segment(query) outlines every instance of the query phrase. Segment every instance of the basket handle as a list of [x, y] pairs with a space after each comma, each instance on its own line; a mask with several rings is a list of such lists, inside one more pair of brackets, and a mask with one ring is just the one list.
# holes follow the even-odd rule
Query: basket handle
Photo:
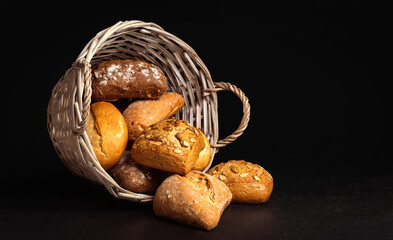
[[245, 95], [243, 91], [235, 86], [227, 82], [215, 82], [215, 88], [211, 89], [203, 89], [203, 92], [215, 92], [227, 90], [232, 92], [241, 100], [243, 107], [243, 116], [239, 125], [239, 126], [232, 134], [221, 140], [218, 140], [216, 144], [212, 144], [211, 147], [218, 148], [219, 148], [223, 147], [237, 139], [244, 131], [247, 127], [249, 122], [250, 116], [250, 106], [248, 98]]

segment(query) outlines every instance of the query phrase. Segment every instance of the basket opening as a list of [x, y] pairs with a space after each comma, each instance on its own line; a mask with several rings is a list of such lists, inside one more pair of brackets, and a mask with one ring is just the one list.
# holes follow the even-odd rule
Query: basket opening
[[119, 32], [115, 32], [104, 41], [98, 50], [93, 56], [90, 62], [92, 66], [104, 61], [119, 59], [132, 59], [145, 61], [155, 65], [162, 69], [166, 76], [168, 81], [168, 87], [167, 91], [176, 92], [182, 95], [185, 101], [185, 106], [176, 113], [175, 117], [186, 121], [201, 129], [212, 143], [218, 139], [217, 106], [217, 98], [213, 95], [202, 96], [202, 89], [213, 86], [213, 82], [210, 78], [208, 71], [194, 51], [186, 44], [179, 39], [168, 33], [164, 34], [163, 30], [151, 28], [147, 29], [141, 27]]

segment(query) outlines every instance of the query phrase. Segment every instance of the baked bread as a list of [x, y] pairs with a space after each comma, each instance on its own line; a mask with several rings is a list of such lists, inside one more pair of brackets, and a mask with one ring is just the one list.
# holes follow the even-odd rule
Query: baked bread
[[194, 226], [208, 230], [210, 230], [216, 227], [224, 210], [229, 204], [232, 198], [232, 194], [226, 185], [217, 179], [205, 173], [199, 172], [201, 171], [192, 170], [186, 176], [173, 175], [168, 178], [161, 184], [157, 190], [153, 200], [153, 210], [156, 215], [168, 218]]
[[231, 191], [233, 195], [233, 202], [255, 204], [266, 202], [269, 198], [273, 189], [273, 179], [269, 172], [260, 166], [243, 160], [232, 160], [225, 163], [220, 163], [209, 170], [208, 173], [216, 177], [225, 183]]
[[104, 170], [108, 170], [118, 162], [125, 150], [128, 138], [128, 133], [125, 121], [122, 115], [116, 107], [110, 103], [106, 102], [98, 102], [91, 104], [89, 114], [87, 120], [87, 127], [86, 131], [92, 147], [96, 156]]
[[145, 128], [155, 123], [168, 118], [180, 109], [184, 104], [184, 100], [182, 96], [174, 92], [169, 92], [163, 94], [160, 98], [155, 100], [151, 99], [143, 99], [133, 102], [124, 110], [123, 115], [125, 119], [127, 126], [129, 134], [128, 135], [129, 141], [135, 141], [136, 139], [141, 133]]
[[110, 174], [115, 181], [123, 188], [136, 193], [153, 194], [165, 178], [170, 176], [169, 174], [155, 169], [145, 167], [136, 163], [131, 157], [129, 151], [125, 151], [122, 157], [119, 161], [114, 167], [110, 169]]
[[185, 121], [173, 118], [169, 118], [152, 125], [144, 130], [134, 143], [131, 150], [131, 157], [138, 163], [145, 166], [162, 170], [163, 171], [184, 175], [191, 170], [204, 146], [204, 138], [202, 132], [197, 129], [193, 126]]
[[205, 146], [203, 150], [199, 153], [199, 156], [194, 165], [192, 168], [192, 170], [197, 170], [201, 171], [205, 169], [209, 163], [211, 158], [211, 148], [210, 143], [206, 136], [204, 135], [203, 134]]
[[122, 98], [151, 98], [155, 99], [162, 95], [167, 90], [167, 80], [162, 70], [156, 66], [140, 60], [112, 60], [108, 61], [102, 62], [92, 68], [92, 98], [96, 101], [111, 101]]

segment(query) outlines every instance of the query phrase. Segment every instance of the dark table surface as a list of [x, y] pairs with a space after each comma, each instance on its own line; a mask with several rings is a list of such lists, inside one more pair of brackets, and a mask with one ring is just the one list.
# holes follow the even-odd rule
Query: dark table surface
[[[159, 4], [133, 1], [120, 4], [102, 4], [81, 2], [39, 2], [33, 1], [19, 6], [12, 4], [4, 8], [12, 12], [4, 23], [3, 55], [10, 77], [2, 79], [4, 99], [2, 108], [3, 136], [7, 143], [3, 149], [13, 155], [9, 157], [4, 154], [1, 160], [0, 189], [0, 239], [393, 239], [393, 189], [391, 139], [387, 129], [391, 128], [391, 121], [387, 117], [391, 111], [391, 95], [390, 80], [383, 73], [391, 68], [385, 60], [387, 47], [392, 43], [386, 39], [390, 29], [384, 7], [373, 8], [372, 3], [331, 1], [277, 1], [273, 3], [223, 2], [179, 1], [175, 3], [166, 1]], [[242, 159], [262, 165], [274, 177], [274, 190], [268, 203], [257, 205], [231, 204], [224, 212], [217, 228], [208, 232], [155, 216], [150, 204], [140, 204], [114, 198], [101, 186], [72, 175], [61, 162], [53, 147], [46, 129], [46, 110], [52, 88], [95, 34], [119, 21], [134, 19], [155, 22], [192, 46], [207, 66], [214, 81], [230, 82], [244, 91], [251, 103], [251, 117], [248, 127], [242, 136], [216, 154], [213, 164], [234, 159]], [[220, 139], [234, 131], [242, 116], [240, 101], [230, 93], [219, 92], [219, 112]]]
[[269, 201], [265, 204], [255, 205], [230, 204], [224, 212], [218, 226], [209, 232], [155, 216], [151, 204], [140, 204], [113, 198], [103, 187], [73, 176], [64, 170], [57, 173], [14, 179], [12, 185], [1, 188], [2, 196], [0, 208], [1, 231], [3, 239], [155, 239], [159, 237], [166, 239], [390, 239], [393, 235], [393, 178], [389, 176], [360, 176], [356, 177], [327, 175], [323, 176], [310, 176], [298, 175], [275, 177], [274, 190]]

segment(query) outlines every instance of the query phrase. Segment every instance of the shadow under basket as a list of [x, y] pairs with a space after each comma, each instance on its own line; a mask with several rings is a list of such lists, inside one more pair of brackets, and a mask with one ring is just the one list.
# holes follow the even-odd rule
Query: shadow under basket
[[[209, 169], [217, 151], [240, 136], [248, 125], [250, 113], [250, 106], [247, 98], [242, 91], [235, 86], [224, 82], [213, 82], [207, 68], [193, 49], [179, 38], [165, 31], [157, 24], [138, 21], [123, 21], [116, 24], [100, 32], [87, 44], [71, 67], [57, 83], [53, 89], [47, 112], [47, 123], [48, 131], [54, 146], [61, 160], [72, 173], [102, 184], [114, 197], [139, 202], [148, 202], [154, 199], [152, 195], [131, 192], [120, 187], [100, 165], [95, 155], [87, 135], [86, 130], [92, 92], [91, 85], [91, 67], [101, 62], [116, 59], [137, 59], [151, 63], [161, 68], [168, 79], [168, 92], [176, 92], [182, 95], [185, 101], [184, 107], [176, 113], [175, 117], [187, 121], [202, 131], [210, 141], [212, 152], [210, 161], [204, 172]], [[218, 139], [218, 132], [217, 91], [229, 90], [239, 97], [243, 105], [243, 117], [237, 130], [223, 140]]]

